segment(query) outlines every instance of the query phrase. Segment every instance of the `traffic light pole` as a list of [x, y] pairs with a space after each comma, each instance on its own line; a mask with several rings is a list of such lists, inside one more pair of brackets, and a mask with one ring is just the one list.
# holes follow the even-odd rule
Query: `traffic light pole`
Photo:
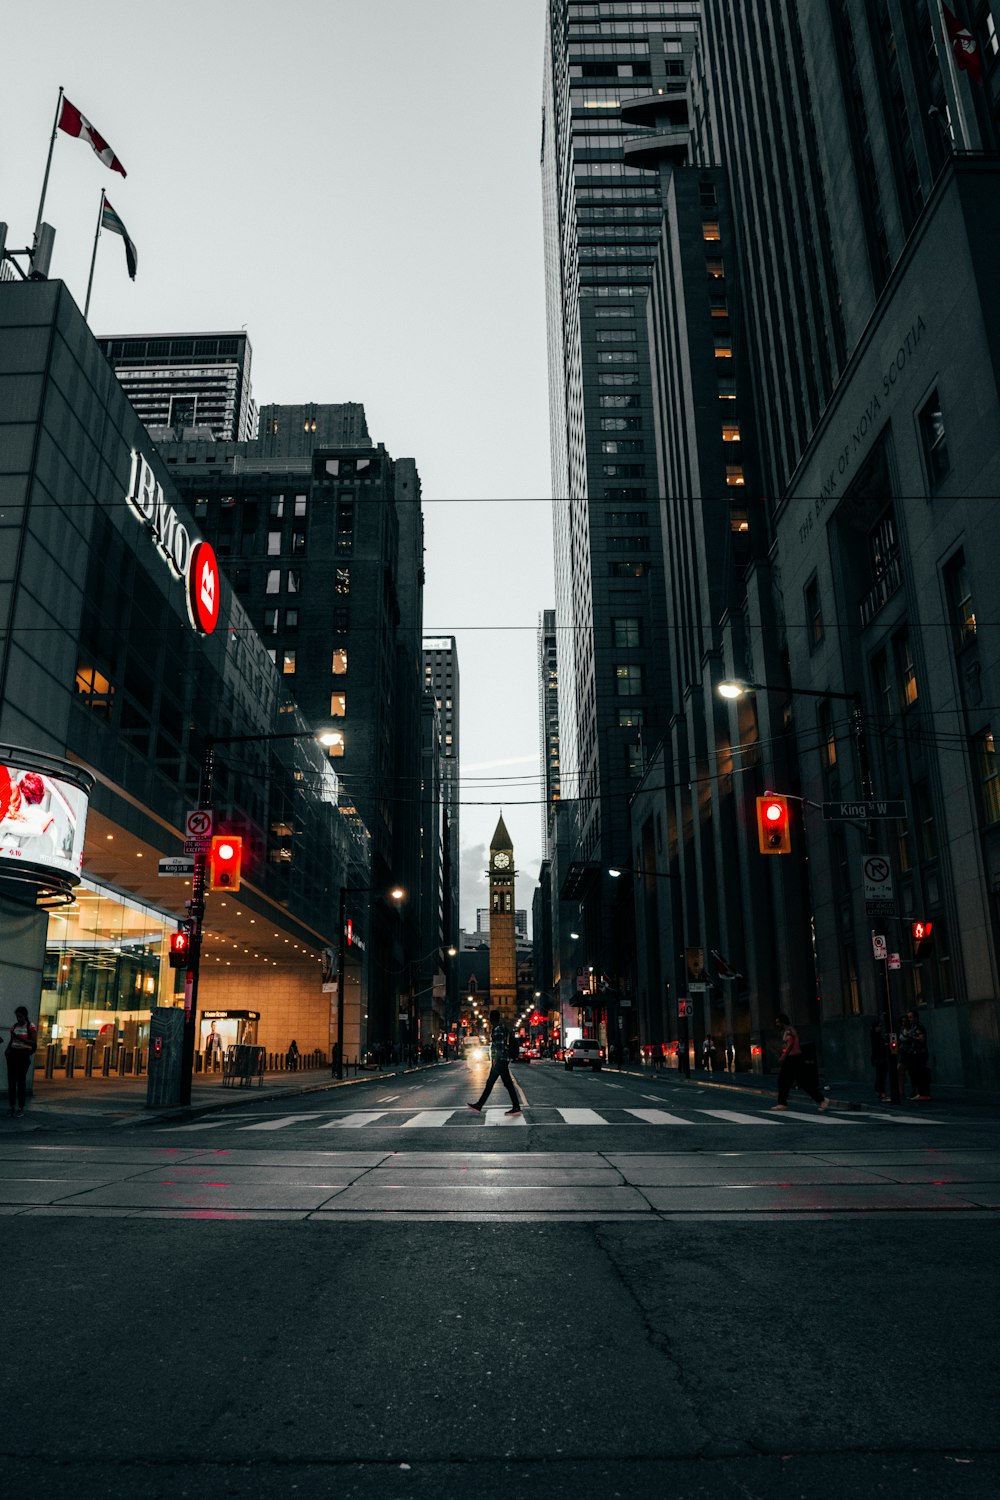
[[[182, 1046], [179, 1104], [190, 1106], [194, 1065], [200, 962], [205, 905], [205, 896], [208, 861], [206, 849], [200, 847], [195, 852], [191, 899], [188, 904], [191, 928], [191, 938], [189, 963], [185, 978], [184, 1020]], [[215, 741], [207, 736], [204, 746], [200, 777], [199, 810], [213, 812], [214, 757]]]

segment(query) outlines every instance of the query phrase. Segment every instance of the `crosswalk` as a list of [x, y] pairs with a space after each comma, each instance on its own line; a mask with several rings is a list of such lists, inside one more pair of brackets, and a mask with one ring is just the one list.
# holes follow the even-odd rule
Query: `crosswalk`
[[389, 1109], [361, 1111], [312, 1111], [266, 1117], [249, 1124], [234, 1115], [161, 1128], [172, 1133], [193, 1133], [224, 1129], [257, 1133], [314, 1129], [325, 1131], [463, 1129], [521, 1129], [533, 1127], [600, 1128], [641, 1125], [668, 1128], [685, 1128], [697, 1125], [734, 1127], [740, 1129], [784, 1129], [803, 1124], [824, 1129], [875, 1123], [904, 1126], [943, 1125], [940, 1117], [884, 1112], [820, 1113], [791, 1110], [782, 1114], [709, 1108], [691, 1108], [682, 1114], [658, 1108], [618, 1107], [602, 1110], [553, 1106], [531, 1107], [519, 1116], [509, 1117], [503, 1108], [486, 1108], [480, 1116], [464, 1108]]

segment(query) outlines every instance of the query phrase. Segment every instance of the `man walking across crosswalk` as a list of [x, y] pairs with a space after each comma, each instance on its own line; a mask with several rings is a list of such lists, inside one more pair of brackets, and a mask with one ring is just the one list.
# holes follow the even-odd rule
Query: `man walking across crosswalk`
[[509, 1053], [512, 1039], [511, 1029], [502, 1021], [500, 1010], [495, 1009], [490, 1012], [491, 1037], [490, 1042], [490, 1070], [486, 1084], [477, 1102], [469, 1103], [467, 1107], [477, 1113], [481, 1112], [497, 1080], [502, 1079], [511, 1100], [511, 1108], [504, 1113], [509, 1116], [519, 1116], [522, 1112], [521, 1103], [510, 1074]]
[[778, 1011], [775, 1023], [783, 1028], [783, 1044], [779, 1062], [778, 1085], [778, 1102], [771, 1108], [783, 1111], [788, 1109], [787, 1101], [791, 1087], [795, 1083], [818, 1104], [820, 1111], [826, 1111], [829, 1107], [829, 1101], [819, 1087], [817, 1070], [805, 1053], [797, 1031], [785, 1013]]

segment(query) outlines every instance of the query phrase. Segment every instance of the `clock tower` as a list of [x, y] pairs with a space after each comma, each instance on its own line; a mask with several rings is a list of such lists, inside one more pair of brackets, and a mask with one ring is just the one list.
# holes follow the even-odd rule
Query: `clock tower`
[[500, 1010], [505, 1022], [514, 1022], [517, 1012], [517, 975], [515, 929], [515, 874], [512, 844], [501, 815], [490, 846], [488, 875], [490, 884], [490, 1005]]

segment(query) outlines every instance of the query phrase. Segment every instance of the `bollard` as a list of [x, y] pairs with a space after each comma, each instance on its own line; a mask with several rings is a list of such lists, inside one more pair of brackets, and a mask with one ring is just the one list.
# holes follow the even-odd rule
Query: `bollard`
[[50, 1080], [53, 1076], [56, 1059], [57, 1045], [50, 1042], [46, 1048], [45, 1071], [45, 1077]]
[[143, 1053], [142, 1049], [137, 1047], [135, 1051], [134, 1060], [134, 1072], [135, 1076], [141, 1076], [143, 1069]]
[[92, 1077], [93, 1073], [94, 1051], [94, 1044], [91, 1042], [87, 1044], [85, 1055], [85, 1062], [84, 1067], [85, 1077]]
[[66, 1050], [65, 1071], [65, 1075], [68, 1080], [73, 1077], [75, 1071], [76, 1049], [75, 1043], [70, 1043]]
[[125, 1047], [119, 1044], [117, 1056], [117, 1069], [119, 1076], [124, 1076], [126, 1072], [127, 1053]]
[[102, 1073], [104, 1077], [110, 1077], [111, 1051], [111, 1046], [106, 1046], [103, 1053], [102, 1066]]

